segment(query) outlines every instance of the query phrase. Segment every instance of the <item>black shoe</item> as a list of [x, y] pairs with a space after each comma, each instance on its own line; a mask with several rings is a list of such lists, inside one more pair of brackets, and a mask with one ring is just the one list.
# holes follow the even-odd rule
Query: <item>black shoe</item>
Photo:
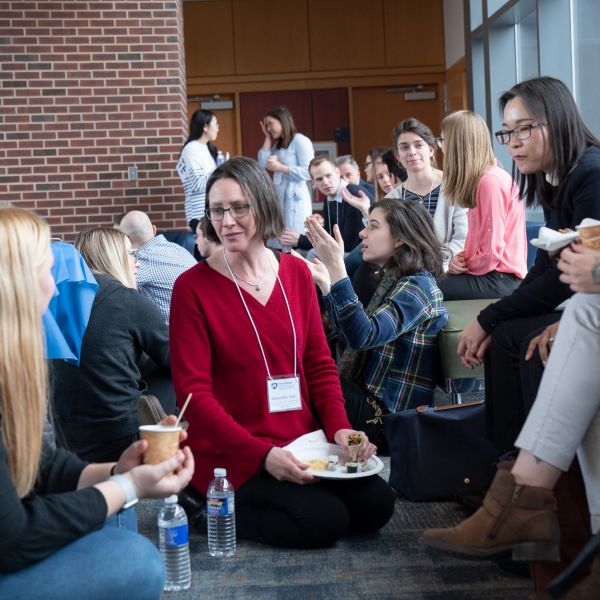
[[156, 396], [150, 395], [141, 395], [138, 400], [138, 420], [141, 425], [154, 425], [160, 423], [167, 415], [162, 405]]
[[206, 501], [190, 484], [179, 493], [179, 503], [184, 509], [187, 515], [189, 525], [198, 533], [207, 534], [207, 524]]
[[547, 590], [552, 598], [560, 598], [564, 595], [581, 580], [588, 574], [591, 565], [596, 556], [600, 554], [600, 533], [596, 533], [583, 548], [574, 561], [547, 586]]

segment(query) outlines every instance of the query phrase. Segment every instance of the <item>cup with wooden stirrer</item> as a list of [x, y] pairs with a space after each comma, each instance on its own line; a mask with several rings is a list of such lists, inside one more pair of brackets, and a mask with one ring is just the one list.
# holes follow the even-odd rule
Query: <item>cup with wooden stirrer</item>
[[188, 404], [192, 396], [191, 392], [186, 400], [175, 425], [165, 425], [161, 424], [149, 425], [143, 425], [139, 427], [140, 437], [148, 442], [147, 450], [144, 452], [143, 461], [146, 464], [157, 464], [175, 455], [179, 447], [180, 432], [183, 430], [179, 423]]

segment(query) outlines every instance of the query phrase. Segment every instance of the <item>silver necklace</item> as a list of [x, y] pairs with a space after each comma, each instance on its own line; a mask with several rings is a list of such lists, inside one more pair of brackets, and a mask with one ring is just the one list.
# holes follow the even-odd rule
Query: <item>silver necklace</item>
[[269, 265], [268, 256], [265, 248], [265, 267], [262, 279], [258, 282], [251, 282], [243, 278], [237, 274], [233, 270], [227, 258], [225, 248], [223, 251], [224, 259], [230, 271], [234, 277], [250, 286], [255, 287], [256, 291], [260, 291], [266, 279], [268, 266]]
[[[435, 178], [435, 171], [432, 167], [432, 175], [431, 184], [428, 196], [427, 209], [429, 213], [430, 210], [431, 194], [432, 194]], [[402, 186], [402, 199], [405, 200], [405, 187], [403, 183]], [[424, 196], [420, 196], [420, 195], [413, 192], [410, 192], [419, 197], [421, 198], [421, 201], [424, 205]]]

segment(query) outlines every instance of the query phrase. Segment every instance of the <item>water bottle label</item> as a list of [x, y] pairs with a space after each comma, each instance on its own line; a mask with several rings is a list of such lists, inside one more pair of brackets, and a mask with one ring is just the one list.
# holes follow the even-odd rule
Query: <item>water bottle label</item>
[[228, 516], [234, 514], [235, 506], [235, 502], [233, 497], [229, 498], [225, 497], [226, 498], [207, 498], [207, 515], [210, 517]]
[[183, 524], [178, 526], [165, 528], [165, 543], [166, 547], [171, 548], [180, 546], [188, 543], [188, 528], [187, 524]]

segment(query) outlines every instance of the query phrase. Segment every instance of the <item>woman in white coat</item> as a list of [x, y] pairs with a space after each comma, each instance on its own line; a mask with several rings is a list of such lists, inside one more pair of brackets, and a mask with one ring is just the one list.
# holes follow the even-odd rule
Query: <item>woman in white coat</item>
[[310, 192], [307, 182], [311, 179], [308, 169], [308, 165], [314, 156], [314, 152], [311, 140], [297, 131], [291, 114], [286, 107], [276, 107], [267, 112], [263, 121], [259, 122], [265, 137], [263, 145], [258, 154], [258, 163], [273, 174], [273, 182], [281, 205], [286, 228], [299, 232], [303, 232], [305, 219], [312, 213], [312, 201]]

